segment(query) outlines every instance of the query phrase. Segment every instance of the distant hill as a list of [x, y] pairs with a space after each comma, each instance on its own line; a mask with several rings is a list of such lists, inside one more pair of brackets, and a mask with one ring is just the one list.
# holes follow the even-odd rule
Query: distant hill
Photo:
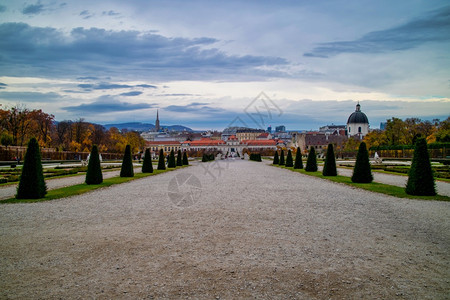
[[[121, 130], [123, 129], [139, 131], [147, 131], [151, 130], [155, 128], [155, 125], [153, 124], [137, 122], [127, 122], [129, 123], [108, 124], [103, 125], [106, 129], [110, 129], [111, 127], [115, 127]], [[182, 131], [184, 130], [189, 131], [193, 131], [191, 128], [180, 125], [172, 125], [168, 126], [162, 125], [161, 128], [166, 128], [170, 131]]]

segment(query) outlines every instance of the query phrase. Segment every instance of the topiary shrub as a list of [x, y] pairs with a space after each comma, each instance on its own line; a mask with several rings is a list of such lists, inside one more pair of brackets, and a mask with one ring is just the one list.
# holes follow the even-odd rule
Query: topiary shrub
[[37, 141], [35, 138], [31, 138], [28, 144], [19, 184], [17, 190], [16, 199], [36, 199], [43, 198], [47, 192], [47, 188], [44, 179], [39, 146]]
[[282, 149], [280, 153], [279, 165], [285, 165], [285, 163], [284, 150]]
[[153, 173], [153, 167], [151, 157], [150, 150], [147, 148], [145, 152], [143, 162], [142, 169], [142, 173]]
[[432, 196], [436, 195], [435, 187], [435, 183], [429, 157], [426, 140], [423, 138], [418, 138], [416, 141], [412, 162], [409, 172], [407, 184], [405, 190], [407, 194], [414, 195], [427, 195]]
[[286, 160], [286, 162], [285, 166], [288, 167], [293, 167], [293, 159], [291, 150], [289, 148]]
[[352, 182], [357, 183], [369, 183], [373, 181], [373, 178], [370, 165], [368, 152], [366, 146], [365, 142], [361, 142], [357, 155], [355, 166], [353, 172], [353, 174], [351, 178]]
[[301, 152], [300, 147], [297, 148], [296, 156], [295, 160], [294, 169], [303, 169], [302, 155]]
[[157, 170], [164, 170], [166, 169], [165, 165], [165, 161], [163, 149], [160, 149], [159, 156], [158, 165]]
[[183, 153], [183, 157], [182, 164], [185, 165], [189, 165], [187, 154], [187, 153], [185, 150]]
[[275, 165], [279, 165], [279, 160], [278, 151], [275, 151], [273, 163]]
[[131, 150], [131, 146], [129, 145], [127, 145], [125, 149], [125, 151], [122, 164], [120, 175], [120, 177], [134, 177], [134, 173], [132, 159]]
[[181, 166], [183, 165], [182, 160], [182, 155], [181, 150], [178, 150], [177, 154], [176, 165], [177, 166]]
[[85, 181], [85, 183], [89, 185], [94, 184], [101, 184], [103, 181], [100, 159], [99, 158], [99, 154], [97, 145], [93, 145], [90, 155], [87, 171]]
[[176, 168], [176, 162], [175, 157], [174, 150], [172, 149], [169, 156], [168, 163], [168, 168]]
[[322, 174], [324, 175], [322, 176], [337, 176], [336, 162], [334, 152], [334, 148], [332, 144], [329, 144], [327, 148], [327, 152], [323, 170]]
[[305, 171], [310, 172], [316, 172], [317, 170], [317, 161], [315, 149], [312, 145], [310, 148], [310, 150], [307, 159], [306, 168], [305, 166]]

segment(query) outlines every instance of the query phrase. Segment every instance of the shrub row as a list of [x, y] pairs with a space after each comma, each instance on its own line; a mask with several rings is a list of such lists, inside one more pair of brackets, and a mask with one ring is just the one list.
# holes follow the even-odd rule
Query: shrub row
[[260, 162], [262, 161], [261, 154], [259, 153], [251, 153], [249, 157], [250, 160]]

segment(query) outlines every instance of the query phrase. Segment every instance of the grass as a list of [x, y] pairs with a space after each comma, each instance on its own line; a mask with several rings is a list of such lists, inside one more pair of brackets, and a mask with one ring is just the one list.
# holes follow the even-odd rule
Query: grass
[[350, 177], [342, 176], [341, 175], [335, 176], [323, 176], [321, 171], [313, 172], [307, 172], [303, 169], [295, 169], [277, 165], [276, 167], [287, 169], [294, 172], [298, 172], [302, 174], [308, 175], [335, 182], [366, 190], [373, 192], [384, 194], [400, 198], [416, 199], [427, 200], [450, 201], [450, 197], [440, 195], [432, 196], [418, 196], [406, 194], [405, 188], [386, 184], [376, 182], [368, 183], [353, 183]]
[[134, 177], [118, 177], [120, 176], [109, 178], [104, 180], [102, 184], [94, 185], [88, 185], [84, 183], [61, 188], [57, 189], [49, 190], [44, 198], [36, 199], [21, 199], [11, 198], [3, 200], [0, 200], [0, 204], [13, 203], [30, 203], [46, 201], [68, 197], [82, 194], [102, 188], [108, 187], [113, 185], [125, 183], [134, 180], [156, 175], [167, 172], [186, 167], [189, 166], [182, 166], [175, 168], [171, 168], [164, 170], [156, 170], [152, 173], [135, 173]]

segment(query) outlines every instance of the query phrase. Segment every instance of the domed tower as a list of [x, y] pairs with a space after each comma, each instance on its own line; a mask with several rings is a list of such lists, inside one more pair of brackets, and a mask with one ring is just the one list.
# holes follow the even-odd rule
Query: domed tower
[[347, 134], [349, 137], [354, 136], [358, 136], [361, 140], [369, 131], [369, 124], [367, 116], [360, 110], [360, 106], [359, 101], [356, 106], [356, 110], [349, 117], [347, 123]]

